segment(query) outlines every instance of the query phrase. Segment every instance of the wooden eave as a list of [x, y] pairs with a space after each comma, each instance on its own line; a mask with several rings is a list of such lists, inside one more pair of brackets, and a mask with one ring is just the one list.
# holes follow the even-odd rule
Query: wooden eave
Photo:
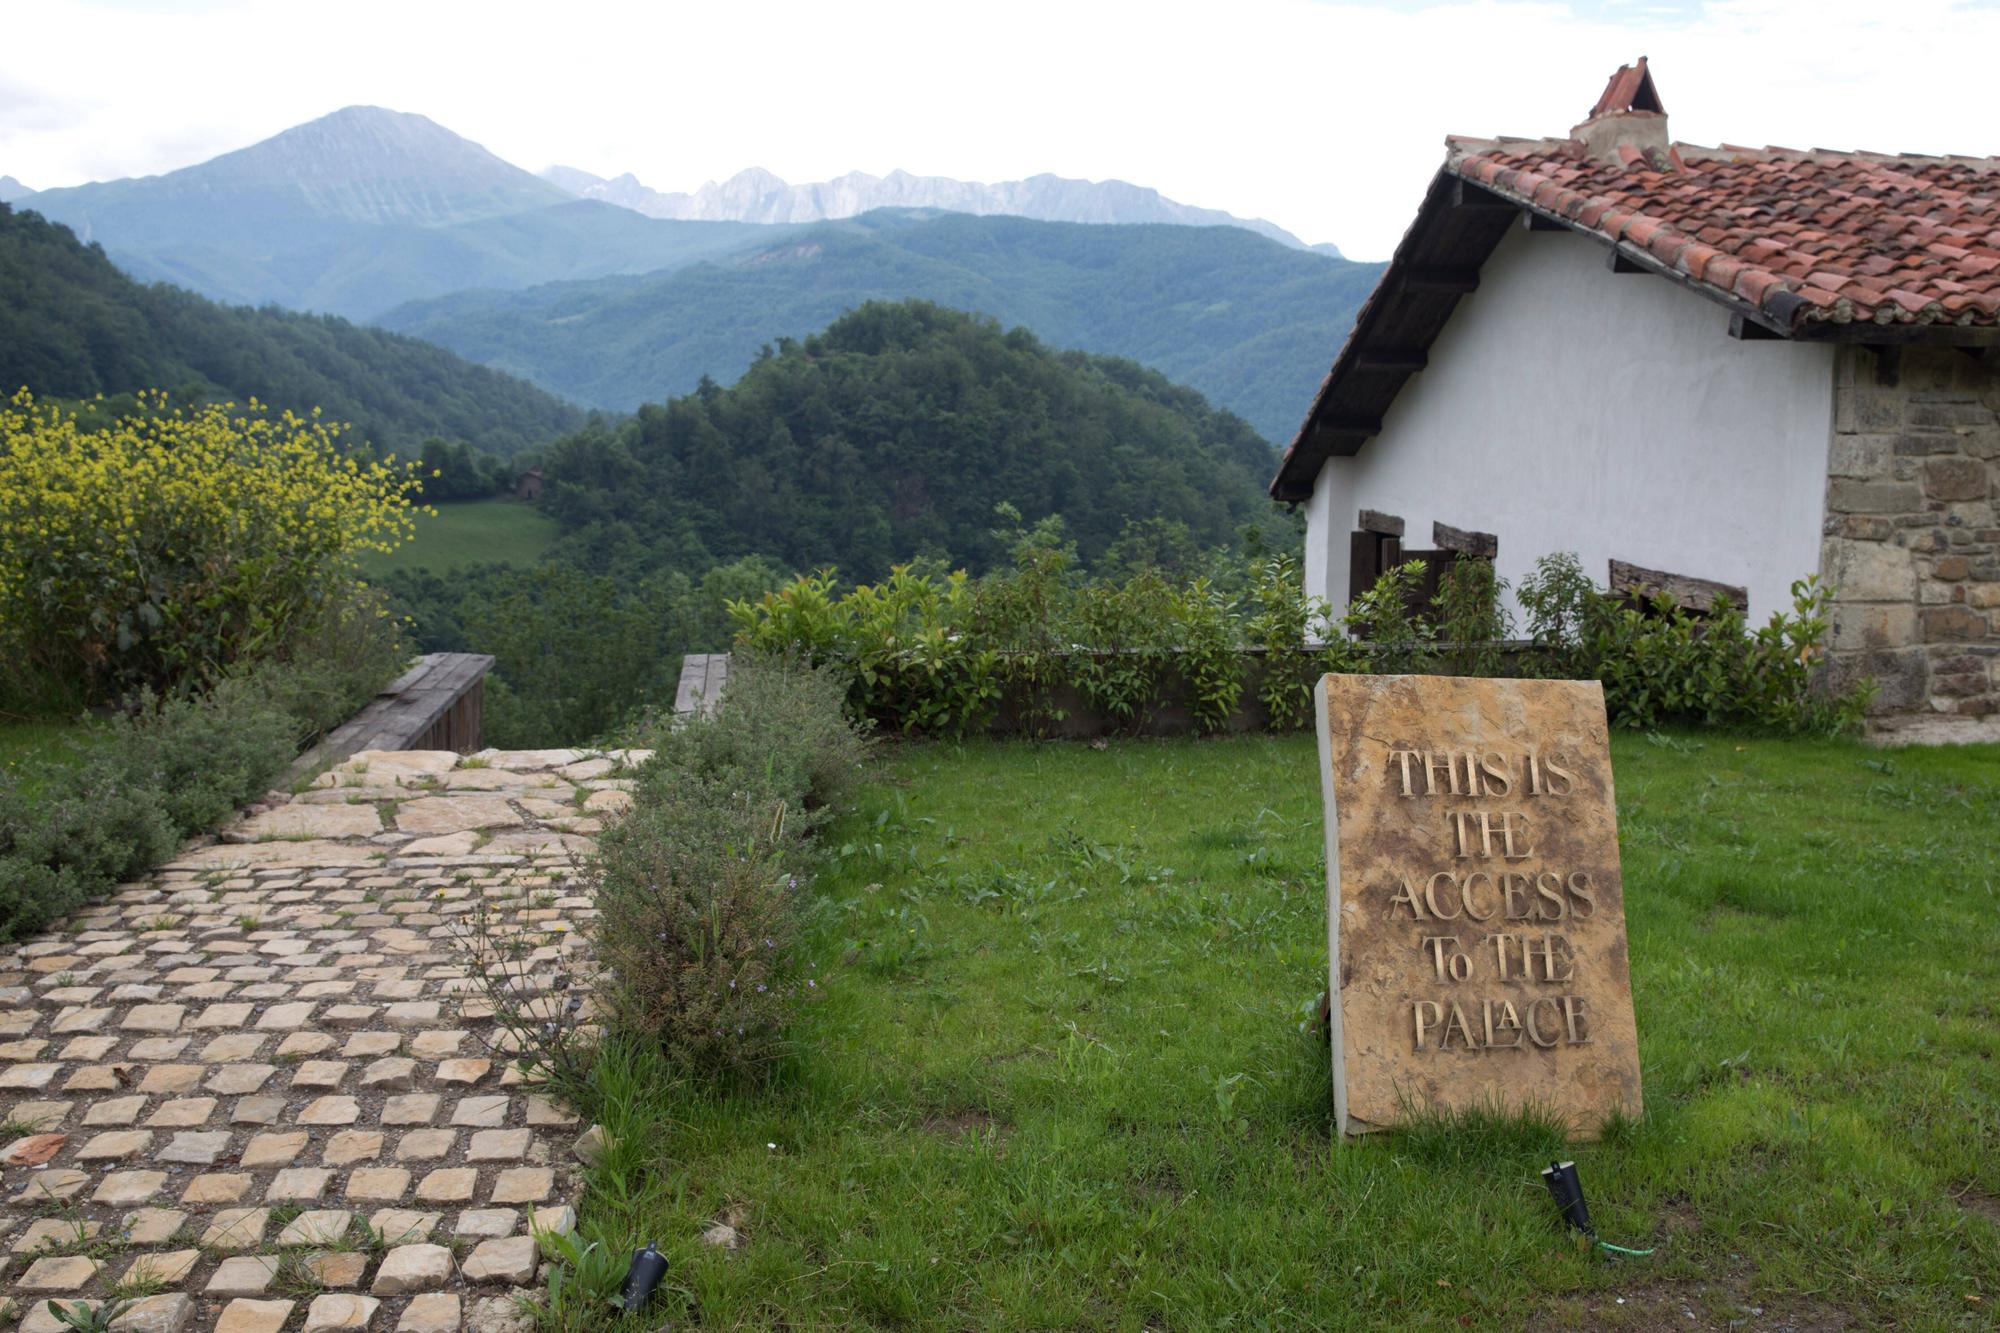
[[1285, 454], [1269, 493], [1283, 503], [1308, 499], [1320, 467], [1329, 456], [1352, 456], [1380, 429], [1382, 419], [1409, 377], [1425, 366], [1429, 348], [1453, 314], [1461, 298], [1476, 289], [1479, 269], [1520, 214], [1517, 205], [1442, 168], [1429, 184], [1422, 205], [1375, 288], [1358, 313], [1354, 327], [1315, 396], [1310, 412]]

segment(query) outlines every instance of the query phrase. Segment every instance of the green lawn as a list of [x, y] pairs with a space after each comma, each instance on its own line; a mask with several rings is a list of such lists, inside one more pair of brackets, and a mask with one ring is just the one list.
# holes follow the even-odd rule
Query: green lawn
[[90, 730], [81, 720], [21, 720], [0, 718], [0, 775], [17, 784], [22, 793], [33, 798], [43, 784], [39, 770], [49, 764], [64, 766], [80, 762], [85, 750], [75, 743], [89, 741]]
[[[584, 1234], [622, 1252], [656, 1238], [671, 1260], [666, 1317], [714, 1328], [1078, 1329], [1993, 1328], [2000, 1284], [2000, 751], [1883, 752], [1847, 744], [1620, 735], [1614, 749], [1647, 1115], [1622, 1135], [1574, 1151], [1603, 1238], [1657, 1251], [1651, 1259], [1596, 1260], [1564, 1239], [1536, 1173], [1560, 1148], [1531, 1124], [1492, 1122], [1333, 1142], [1327, 1049], [1298, 1023], [1326, 981], [1318, 771], [1311, 737], [1132, 743], [924, 745], [892, 750], [862, 809], [828, 834], [840, 862], [817, 885], [824, 912], [811, 934], [823, 998], [807, 1012], [796, 1051], [765, 1090], [662, 1088], [604, 1112], [618, 1146], [589, 1178]], [[739, 1227], [744, 1248], [725, 1253], [698, 1239], [719, 1218]]]
[[557, 538], [557, 522], [528, 504], [510, 499], [491, 499], [438, 504], [436, 516], [417, 515], [415, 539], [388, 556], [370, 555], [362, 560], [363, 573], [377, 577], [391, 570], [425, 568], [440, 574], [471, 564], [507, 561], [521, 566], [536, 563]]

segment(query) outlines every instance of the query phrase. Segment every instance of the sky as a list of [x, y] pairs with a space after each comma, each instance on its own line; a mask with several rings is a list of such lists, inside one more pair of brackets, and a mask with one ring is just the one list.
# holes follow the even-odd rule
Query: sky
[[171, 171], [354, 103], [420, 112], [530, 171], [560, 162], [609, 176], [628, 170], [658, 190], [686, 190], [756, 165], [795, 182], [894, 169], [992, 182], [1040, 173], [1135, 182], [1191, 204], [1271, 219], [1309, 242], [1332, 241], [1354, 258], [1386, 258], [1410, 219], [1449, 134], [1561, 135], [1585, 114], [1614, 68], [1644, 53], [1680, 141], [1983, 154], [2000, 152], [1991, 106], [1991, 53], [2000, 47], [2000, 0], [1480, 0], [1474, 4], [1287, 0], [933, 0], [864, 2], [517, 0], [0, 0], [0, 170], [36, 188]]

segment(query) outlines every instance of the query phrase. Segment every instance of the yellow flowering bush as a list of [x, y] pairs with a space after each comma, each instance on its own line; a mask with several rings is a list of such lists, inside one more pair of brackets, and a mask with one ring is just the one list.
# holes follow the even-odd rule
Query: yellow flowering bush
[[163, 392], [142, 395], [138, 410], [104, 425], [86, 425], [61, 407], [39, 404], [24, 389], [0, 408], [0, 650], [32, 670], [79, 686], [91, 702], [115, 697], [141, 686], [164, 688], [252, 659], [282, 654], [288, 639], [314, 626], [351, 591], [358, 553], [391, 550], [412, 535], [416, 465], [361, 461], [341, 450], [337, 425], [251, 403], [174, 406]]

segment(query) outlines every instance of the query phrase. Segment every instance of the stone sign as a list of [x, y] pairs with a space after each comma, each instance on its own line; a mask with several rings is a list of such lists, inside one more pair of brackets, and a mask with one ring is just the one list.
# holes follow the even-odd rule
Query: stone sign
[[1392, 1126], [1416, 1109], [1540, 1108], [1565, 1118], [1574, 1134], [1591, 1137], [1612, 1113], [1640, 1114], [1640, 1073], [1630, 986], [1612, 775], [1601, 685], [1593, 682], [1328, 675], [1315, 693], [1326, 813], [1332, 1051], [1337, 1122], [1345, 1135]]

